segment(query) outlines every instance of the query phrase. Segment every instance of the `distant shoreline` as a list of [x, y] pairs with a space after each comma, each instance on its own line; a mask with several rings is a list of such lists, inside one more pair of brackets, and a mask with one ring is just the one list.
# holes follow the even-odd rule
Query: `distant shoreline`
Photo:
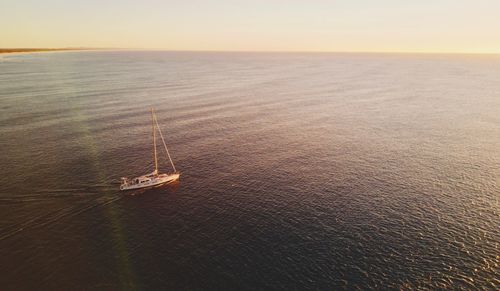
[[6, 49], [4, 48], [0, 48], [0, 55], [11, 55], [35, 53], [57, 52], [78, 51], [87, 51], [98, 50], [100, 49], [90, 48], [10, 48]]

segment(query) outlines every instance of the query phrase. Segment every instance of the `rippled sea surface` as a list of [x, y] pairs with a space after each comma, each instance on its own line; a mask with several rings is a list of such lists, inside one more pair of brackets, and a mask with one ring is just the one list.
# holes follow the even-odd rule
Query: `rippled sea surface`
[[[79, 290], [83, 289], [114, 290], [210, 290], [376, 289], [401, 288], [500, 289], [500, 56], [444, 55], [207, 53], [109, 51], [53, 53], [0, 56], [0, 285], [2, 290]], [[176, 166], [183, 173], [179, 183], [145, 191], [118, 192], [120, 177], [149, 173], [153, 167], [149, 107], [154, 106]], [[170, 170], [162, 151], [162, 171]]]

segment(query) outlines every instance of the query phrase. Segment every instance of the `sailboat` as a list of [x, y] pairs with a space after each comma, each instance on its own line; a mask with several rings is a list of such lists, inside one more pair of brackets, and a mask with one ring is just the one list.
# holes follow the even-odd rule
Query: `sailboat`
[[[121, 178], [121, 183], [120, 190], [130, 190], [137, 189], [154, 187], [170, 183], [178, 180], [180, 176], [180, 172], [177, 171], [174, 164], [172, 160], [159, 125], [153, 108], [151, 108], [152, 122], [153, 150], [154, 168], [153, 172], [131, 179], [125, 177]], [[173, 169], [173, 173], [164, 173], [160, 174], [158, 171], [158, 161], [157, 154], [156, 135], [156, 131], [158, 131], [164, 146], [165, 151], [169, 161]]]

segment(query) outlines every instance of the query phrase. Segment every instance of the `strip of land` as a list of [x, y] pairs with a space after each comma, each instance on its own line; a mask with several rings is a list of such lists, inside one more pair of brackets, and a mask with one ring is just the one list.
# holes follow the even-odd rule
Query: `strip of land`
[[93, 48], [0, 48], [0, 54], [13, 53], [25, 53], [42, 52], [46, 52], [65, 51], [71, 51], [92, 50], [96, 50]]

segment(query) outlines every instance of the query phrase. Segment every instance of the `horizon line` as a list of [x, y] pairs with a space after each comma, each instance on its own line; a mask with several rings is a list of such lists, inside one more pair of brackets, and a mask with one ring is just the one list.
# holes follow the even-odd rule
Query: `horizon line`
[[47, 48], [39, 47], [0, 47], [0, 52], [6, 50], [62, 50], [60, 51], [69, 50], [97, 50], [120, 51], [154, 51], [177, 52], [199, 52], [222, 53], [312, 53], [328, 53], [351, 54], [418, 54], [441, 55], [500, 55], [500, 52], [480, 52], [458, 51], [389, 51], [368, 51], [354, 50], [350, 51], [320, 50], [224, 50], [210, 49], [206, 50], [192, 49], [179, 49], [157, 48], [139, 48], [101, 47], [70, 46], [72, 47], [45, 47]]

